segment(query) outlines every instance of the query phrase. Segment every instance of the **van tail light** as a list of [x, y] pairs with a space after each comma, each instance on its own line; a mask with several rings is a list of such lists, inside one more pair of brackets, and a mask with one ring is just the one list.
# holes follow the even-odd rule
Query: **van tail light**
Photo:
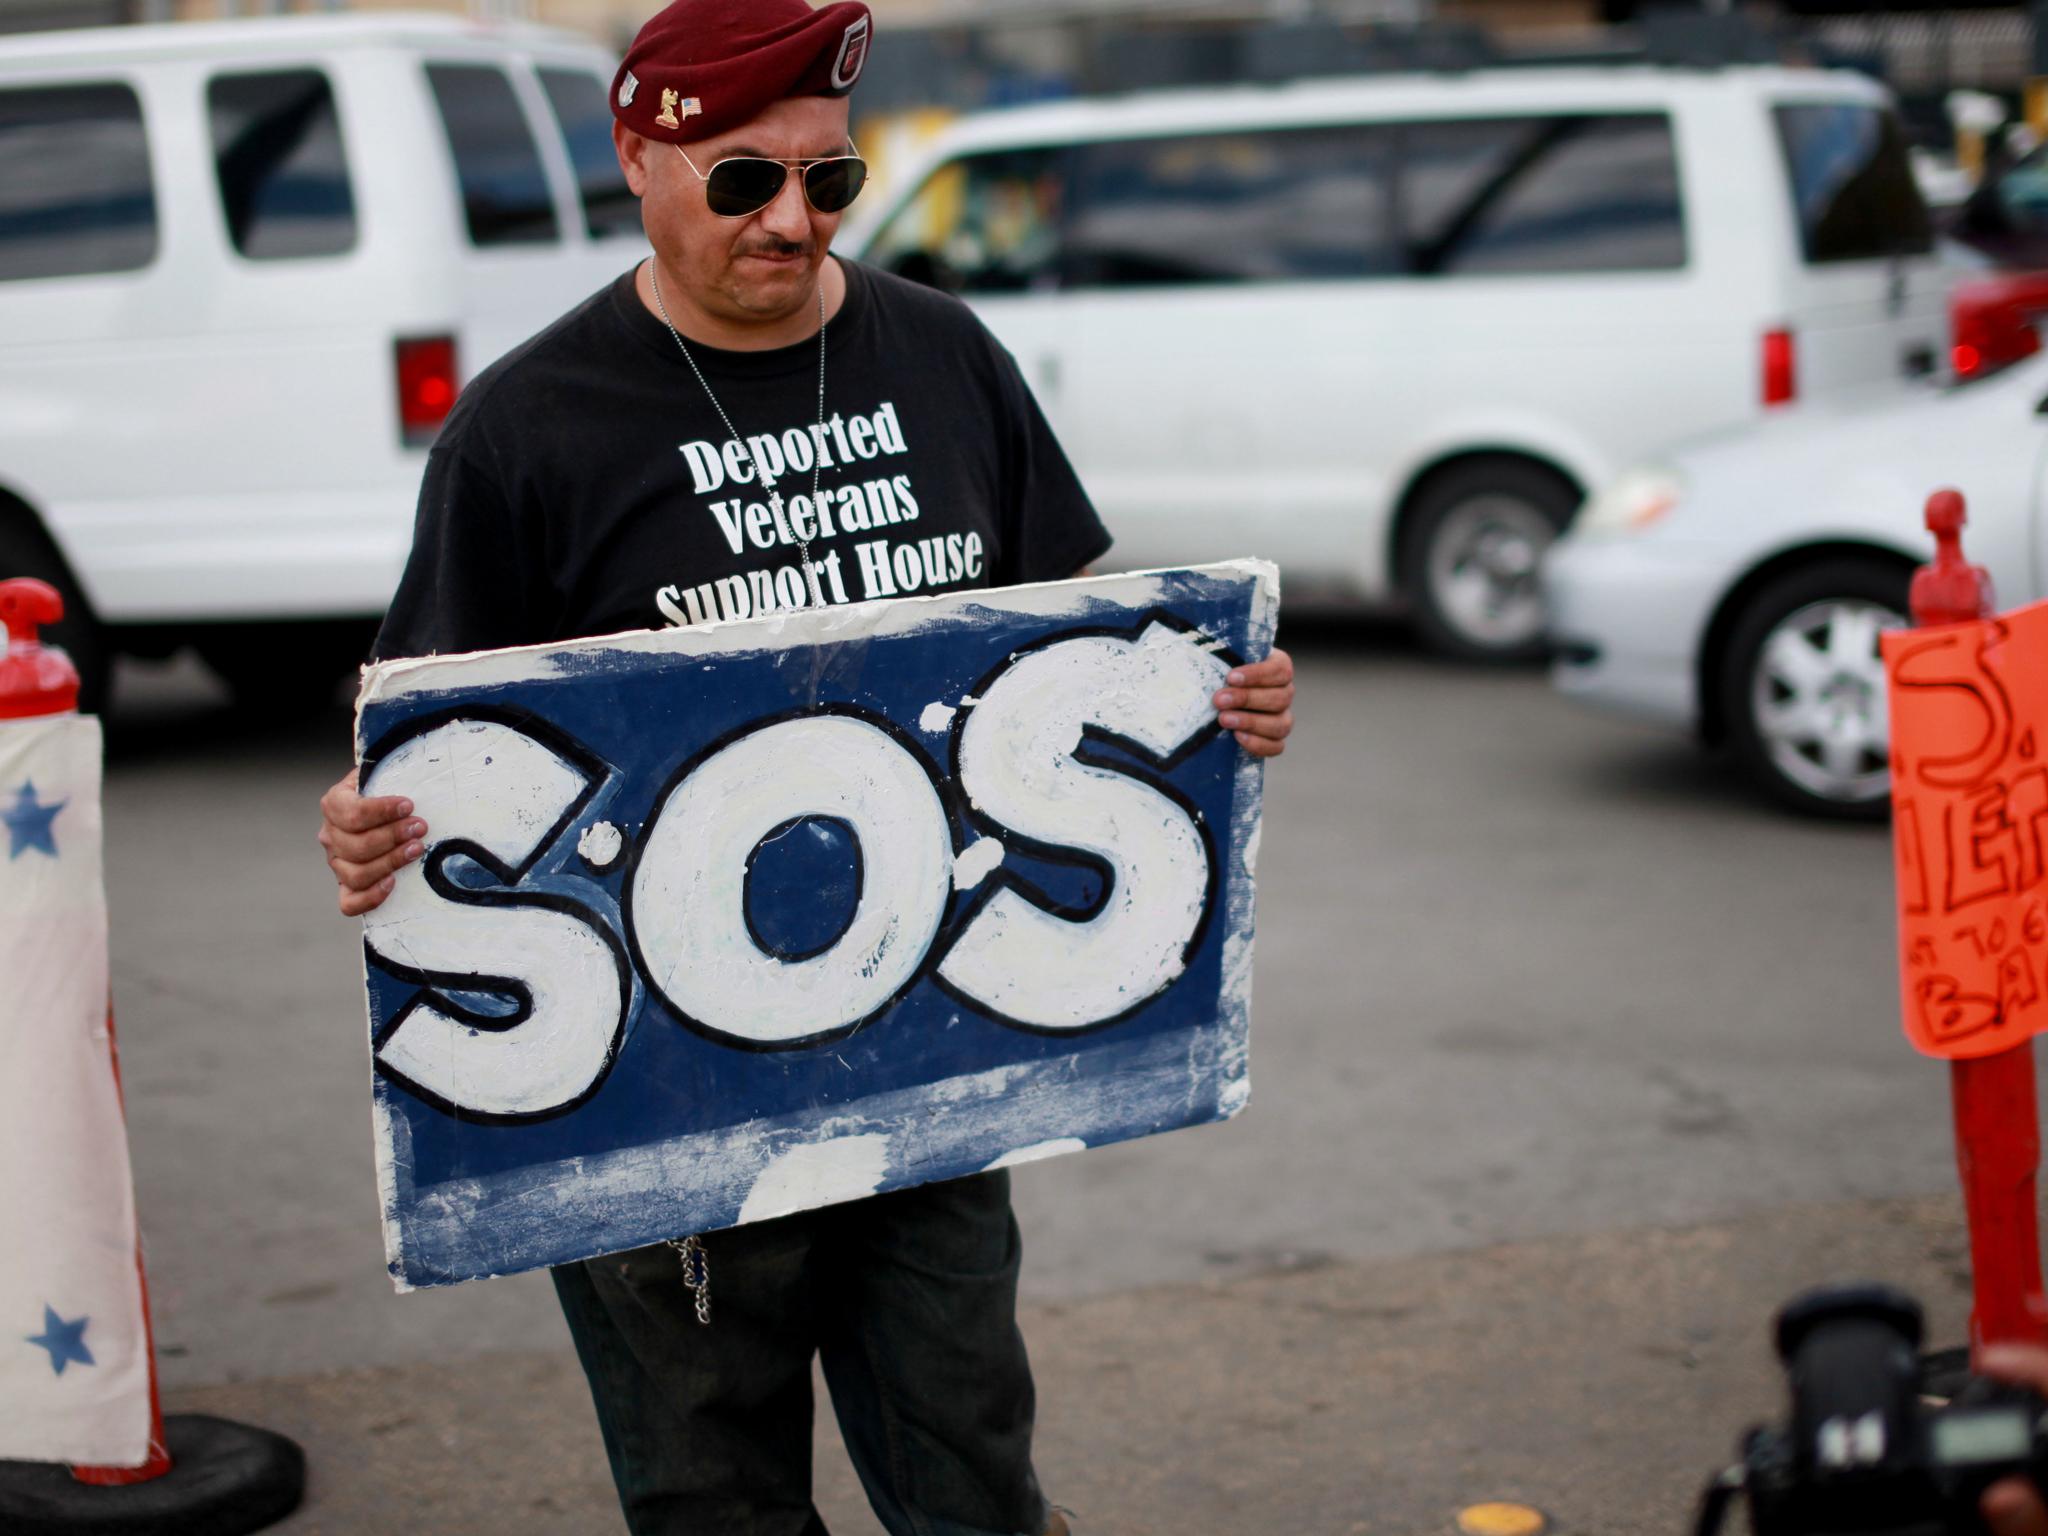
[[1776, 329], [1764, 334], [1762, 356], [1762, 403], [1767, 407], [1791, 403], [1796, 397], [1796, 351], [1793, 333], [1787, 329]]
[[396, 382], [402, 443], [408, 447], [430, 446], [454, 404], [459, 389], [455, 340], [451, 335], [398, 339], [395, 351]]

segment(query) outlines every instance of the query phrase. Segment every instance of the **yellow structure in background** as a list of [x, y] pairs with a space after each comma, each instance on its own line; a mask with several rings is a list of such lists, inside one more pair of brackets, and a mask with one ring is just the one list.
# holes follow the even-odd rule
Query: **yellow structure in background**
[[[853, 132], [854, 141], [870, 165], [870, 183], [864, 195], [875, 203], [893, 199], [921, 151], [957, 114], [945, 109], [927, 108], [857, 117]], [[957, 215], [957, 206], [949, 212]]]

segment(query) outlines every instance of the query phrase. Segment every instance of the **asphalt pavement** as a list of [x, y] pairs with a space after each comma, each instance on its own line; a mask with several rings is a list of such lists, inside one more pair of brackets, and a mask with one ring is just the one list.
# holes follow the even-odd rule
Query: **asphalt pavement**
[[[1052, 1495], [1081, 1512], [1080, 1531], [1440, 1531], [1473, 1499], [1521, 1496], [1548, 1508], [1562, 1531], [1676, 1530], [1697, 1484], [1746, 1422], [1777, 1408], [1766, 1334], [1770, 1308], [1803, 1283], [1870, 1273], [1920, 1287], [1950, 1341], [1968, 1304], [1942, 1071], [1909, 1052], [1897, 1025], [1888, 841], [1882, 829], [1800, 823], [1757, 803], [1683, 741], [1573, 711], [1537, 675], [1436, 665], [1386, 626], [1326, 625], [1290, 634], [1303, 666], [1296, 744], [1269, 775], [1260, 880], [1251, 1108], [1237, 1121], [1020, 1169], [1027, 1333], [1041, 1372], [1042, 1461]], [[397, 1297], [383, 1273], [372, 1162], [360, 947], [314, 846], [317, 795], [348, 763], [345, 705], [290, 722], [239, 714], [191, 662], [125, 671], [110, 740], [107, 804], [116, 1004], [163, 1367], [173, 1406], [229, 1413], [297, 1435], [312, 1460], [312, 1495], [286, 1532], [617, 1532], [584, 1391], [544, 1278], [528, 1276]], [[875, 1531], [821, 1413], [820, 1503], [837, 1532]]]

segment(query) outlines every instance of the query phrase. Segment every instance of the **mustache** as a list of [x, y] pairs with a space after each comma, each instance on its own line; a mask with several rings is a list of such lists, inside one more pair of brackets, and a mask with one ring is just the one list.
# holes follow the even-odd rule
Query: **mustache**
[[755, 256], [775, 256], [779, 257], [798, 256], [809, 258], [815, 253], [816, 245], [812, 240], [793, 241], [771, 236], [766, 238], [753, 240], [735, 248], [734, 257]]

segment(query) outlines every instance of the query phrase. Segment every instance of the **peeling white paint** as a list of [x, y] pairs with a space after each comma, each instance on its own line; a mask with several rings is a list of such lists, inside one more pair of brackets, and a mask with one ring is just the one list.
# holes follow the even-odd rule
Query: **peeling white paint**
[[1078, 1138], [1067, 1137], [1042, 1141], [1007, 1152], [989, 1163], [985, 1171], [1017, 1166], [1086, 1150], [1087, 1143]]
[[955, 858], [953, 879], [956, 890], [968, 890], [974, 888], [1003, 862], [1007, 850], [999, 838], [985, 836], [978, 839]]
[[411, 1129], [402, 1116], [393, 1114], [385, 1096], [374, 1095], [372, 1101], [372, 1122], [374, 1145], [377, 1151], [376, 1171], [380, 1208], [383, 1214], [383, 1235], [387, 1270], [400, 1291], [412, 1289], [401, 1274], [402, 1256], [398, 1219], [399, 1211], [398, 1167], [410, 1165]]
[[880, 1188], [888, 1168], [889, 1136], [872, 1132], [791, 1147], [769, 1162], [753, 1183], [738, 1215], [742, 1224], [871, 1195]]
[[927, 734], [942, 735], [949, 730], [958, 710], [938, 700], [926, 705], [919, 718], [919, 728]]
[[586, 828], [578, 839], [578, 854], [592, 868], [607, 869], [616, 861], [624, 847], [624, 835], [617, 825], [608, 821], [599, 821]]

